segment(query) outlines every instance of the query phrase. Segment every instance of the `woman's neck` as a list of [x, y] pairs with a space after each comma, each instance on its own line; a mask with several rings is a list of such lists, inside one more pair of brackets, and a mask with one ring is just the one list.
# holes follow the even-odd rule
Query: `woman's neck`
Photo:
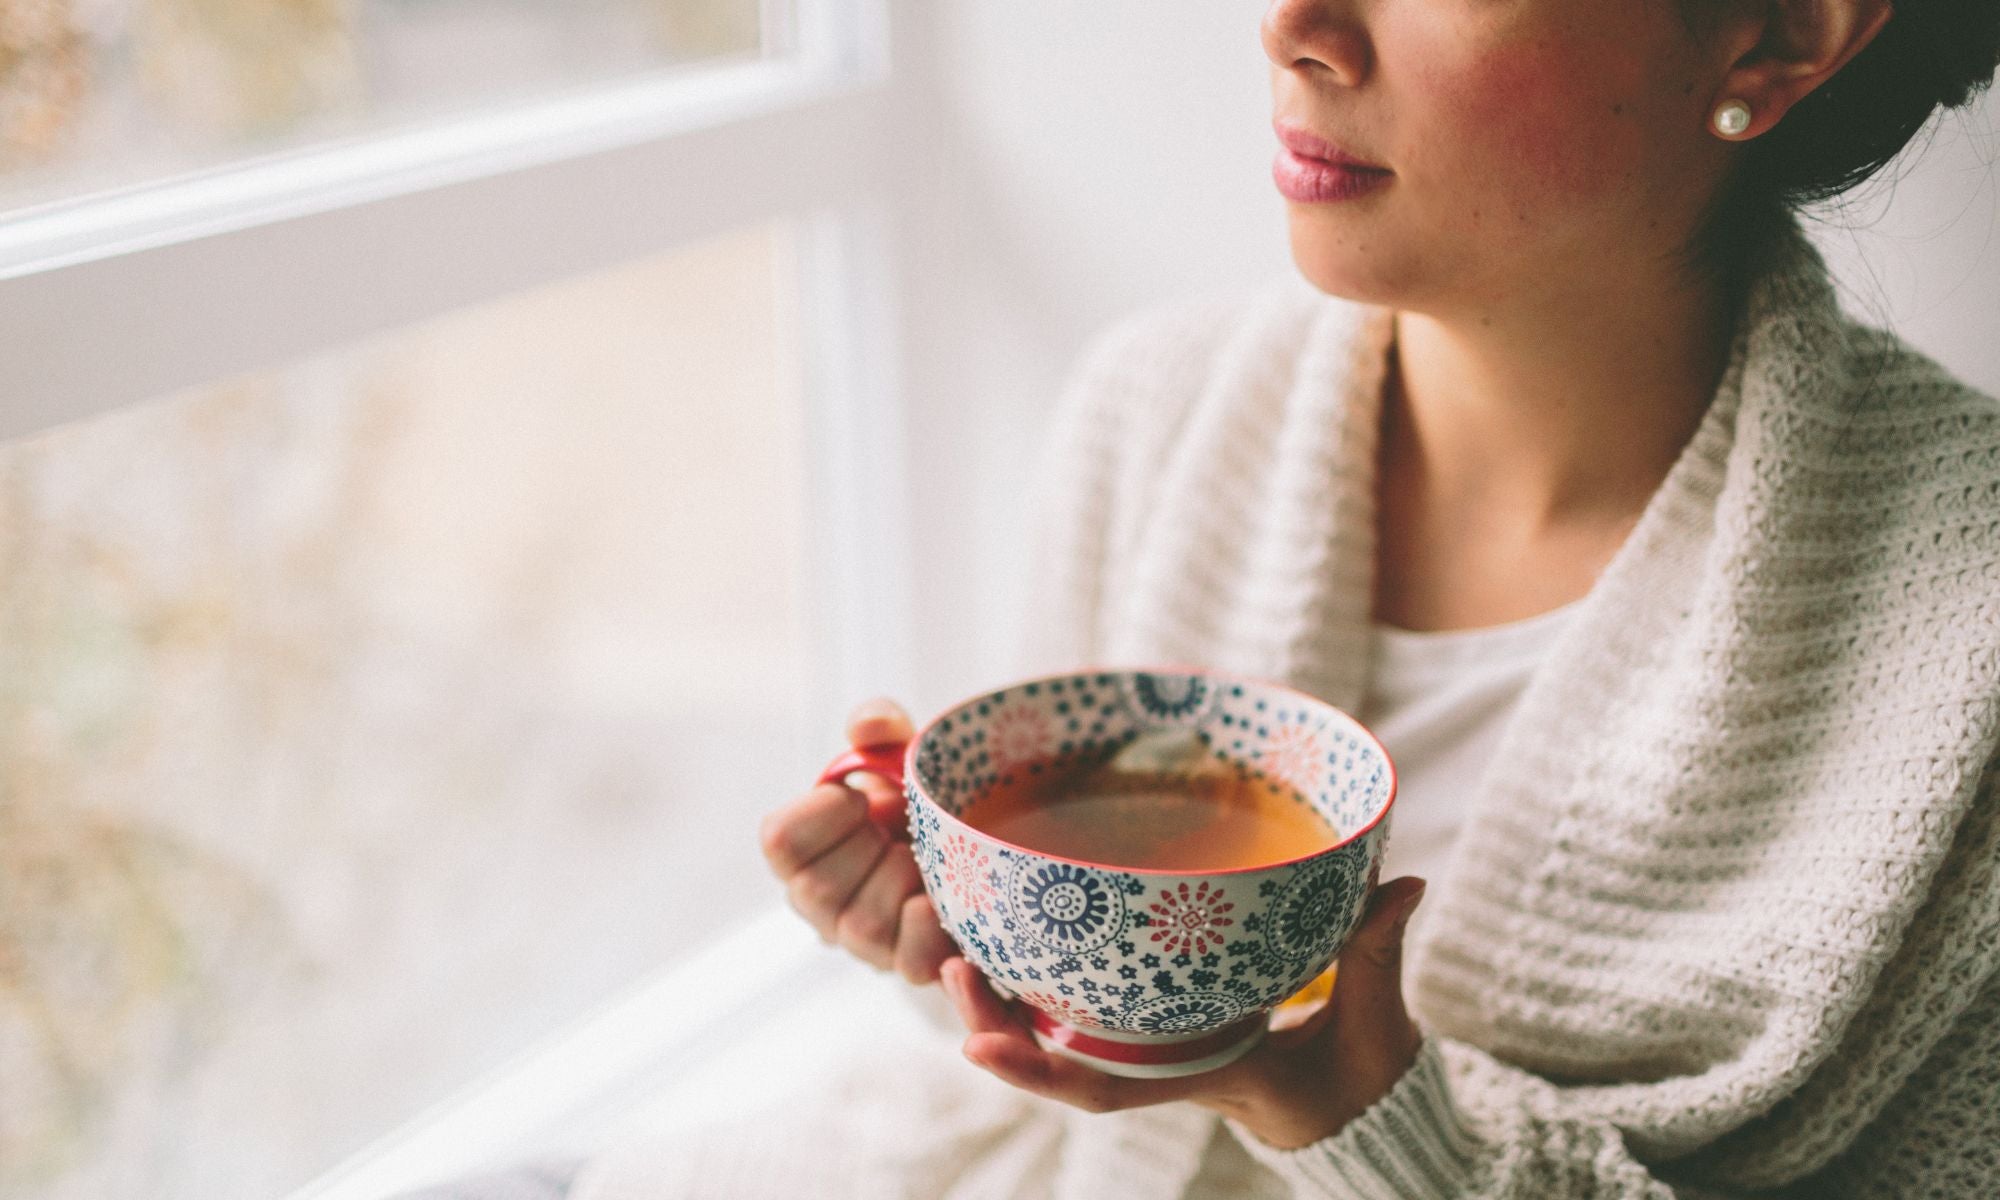
[[1642, 283], [1540, 305], [1525, 303], [1447, 318], [1400, 311], [1385, 403], [1384, 467], [1425, 500], [1425, 508], [1478, 511], [1522, 530], [1636, 517], [1696, 429], [1723, 372], [1735, 311], [1726, 285], [1648, 279]]

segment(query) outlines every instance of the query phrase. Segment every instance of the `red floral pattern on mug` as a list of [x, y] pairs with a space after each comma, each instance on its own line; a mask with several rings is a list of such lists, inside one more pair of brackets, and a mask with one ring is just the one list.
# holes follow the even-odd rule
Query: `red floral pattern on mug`
[[944, 839], [942, 865], [943, 877], [953, 896], [964, 908], [967, 915], [981, 913], [994, 906], [997, 896], [991, 877], [994, 870], [985, 851], [960, 834], [954, 834]]
[[1314, 728], [1302, 723], [1288, 723], [1272, 731], [1270, 737], [1255, 752], [1256, 766], [1268, 776], [1303, 792], [1311, 792], [1316, 776], [1322, 771], [1327, 749]]
[[1031, 1006], [1069, 1025], [1090, 1028], [1100, 1028], [1104, 1025], [1086, 1009], [1078, 1006], [1069, 998], [1042, 992], [1019, 993], [1019, 999]]
[[[1021, 998], [1033, 1010], [1037, 1043], [1114, 1075], [1162, 1078], [1209, 1070], [1249, 1050], [1264, 1026], [1247, 1018], [1269, 1012], [1331, 966], [1365, 907], [1368, 881], [1380, 857], [1394, 793], [1394, 764], [1366, 728], [1335, 707], [1277, 684], [1238, 677], [1171, 670], [1071, 673], [1029, 679], [967, 700], [936, 717], [904, 752], [912, 852], [941, 923], [962, 953], [1008, 999]], [[1141, 735], [1167, 733], [1180, 745], [1189, 731], [1230, 774], [1299, 784], [1300, 800], [1346, 837], [1299, 859], [1205, 871], [1129, 870], [1029, 850], [1000, 840], [965, 820], [968, 809], [997, 786], [1027, 783], [1025, 763], [1100, 764]], [[851, 770], [860, 752], [850, 750], [822, 773]], [[1090, 1038], [1069, 1038], [1062, 1030], [1092, 1029]]]
[[1234, 924], [1234, 919], [1225, 915], [1235, 908], [1234, 903], [1224, 902], [1224, 889], [1204, 881], [1191, 889], [1187, 883], [1160, 892], [1157, 900], [1148, 906], [1161, 926], [1152, 932], [1152, 940], [1162, 944], [1170, 953], [1209, 954], [1212, 945], [1218, 949], [1227, 938], [1220, 930]]
[[1044, 759], [1050, 754], [1054, 737], [1054, 728], [1047, 714], [1039, 707], [1023, 704], [1004, 706], [996, 713], [987, 729], [987, 749], [992, 757], [994, 771], [1004, 771], [1017, 764]]

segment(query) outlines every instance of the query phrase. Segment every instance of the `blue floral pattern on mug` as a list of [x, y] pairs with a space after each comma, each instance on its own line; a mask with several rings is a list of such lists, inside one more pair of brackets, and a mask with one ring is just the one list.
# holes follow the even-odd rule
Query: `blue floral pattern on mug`
[[[1357, 924], [1386, 838], [1394, 770], [1378, 742], [1347, 714], [1291, 689], [1225, 675], [1148, 670], [1049, 676], [976, 697], [943, 715], [920, 735], [906, 789], [912, 850], [944, 929], [1003, 995], [1019, 996], [1058, 1022], [1137, 1039], [1185, 1040], [1254, 1017], [1297, 992], [1329, 965]], [[1192, 730], [1207, 753], [1242, 775], [1282, 779], [1344, 838], [1318, 854], [1265, 867], [1199, 872], [1125, 870], [1044, 855], [994, 838], [961, 820], [966, 805], [996, 783], [1017, 782], [1020, 772], [1102, 760], [1136, 737], [1157, 729]]]
[[1198, 725], [1209, 712], [1215, 699], [1214, 684], [1201, 675], [1138, 672], [1127, 676], [1121, 691], [1134, 714], [1154, 725]]
[[1016, 860], [1008, 891], [1010, 913], [1030, 938], [1059, 953], [1077, 954], [1107, 945], [1124, 931], [1127, 919], [1122, 891], [1096, 869], [1059, 862], [1040, 863], [1024, 855]]
[[1124, 1024], [1130, 1031], [1171, 1035], [1193, 1033], [1224, 1027], [1246, 1015], [1248, 1007], [1236, 997], [1216, 992], [1196, 992], [1159, 997], [1136, 1006], [1127, 1014]]
[[1275, 898], [1266, 914], [1266, 943], [1280, 959], [1288, 961], [1316, 961], [1338, 949], [1358, 921], [1370, 866], [1369, 856], [1351, 849], [1308, 863], [1275, 889]]

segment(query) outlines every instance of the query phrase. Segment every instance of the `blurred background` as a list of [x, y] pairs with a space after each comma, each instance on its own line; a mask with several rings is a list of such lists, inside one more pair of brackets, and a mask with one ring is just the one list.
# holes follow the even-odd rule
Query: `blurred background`
[[[922, 714], [1007, 675], [1024, 575], [1020, 503], [1043, 419], [1084, 339], [1124, 312], [1194, 292], [1248, 292], [1289, 271], [1255, 6], [861, 0], [0, 0], [0, 1200], [286, 1196], [425, 1130], [451, 1156], [439, 1119], [492, 1092], [507, 1064], [563, 1062], [579, 1030], [725, 944], [744, 962], [815, 951], [746, 939], [780, 898], [754, 846], [758, 817], [800, 790], [836, 746], [847, 706], [885, 692]], [[1893, 327], [1976, 385], [2000, 393], [1995, 103], [1940, 122], [1907, 163], [1814, 226], [1856, 311]]]

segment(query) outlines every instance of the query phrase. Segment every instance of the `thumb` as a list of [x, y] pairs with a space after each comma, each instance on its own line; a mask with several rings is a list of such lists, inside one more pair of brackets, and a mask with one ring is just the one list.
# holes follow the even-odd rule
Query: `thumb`
[[904, 709], [893, 700], [881, 696], [858, 704], [848, 715], [847, 736], [850, 745], [857, 748], [875, 745], [906, 742], [915, 735], [912, 723]]
[[[847, 725], [847, 739], [854, 748], [908, 742], [915, 734], [912, 722], [903, 708], [891, 699], [879, 697], [860, 703], [850, 713]], [[892, 829], [900, 825], [903, 815], [903, 800], [901, 791], [885, 779], [872, 773], [860, 772], [854, 775], [854, 783], [867, 799], [871, 818]]]
[[1362, 921], [1341, 952], [1337, 978], [1341, 986], [1350, 989], [1347, 999], [1375, 1012], [1379, 1018], [1392, 1015], [1407, 1020], [1403, 1008], [1400, 975], [1404, 937], [1409, 919], [1428, 886], [1422, 878], [1403, 876], [1379, 885], [1374, 892]]
[[1362, 919], [1340, 953], [1332, 997], [1318, 1021], [1320, 1028], [1311, 1052], [1299, 1057], [1324, 1079], [1329, 1068], [1349, 1086], [1349, 1096], [1360, 1098], [1361, 1107], [1386, 1094], [1413, 1064], [1424, 1040], [1404, 1003], [1401, 988], [1401, 964], [1405, 928], [1427, 885], [1423, 879], [1403, 876], [1374, 888]]

